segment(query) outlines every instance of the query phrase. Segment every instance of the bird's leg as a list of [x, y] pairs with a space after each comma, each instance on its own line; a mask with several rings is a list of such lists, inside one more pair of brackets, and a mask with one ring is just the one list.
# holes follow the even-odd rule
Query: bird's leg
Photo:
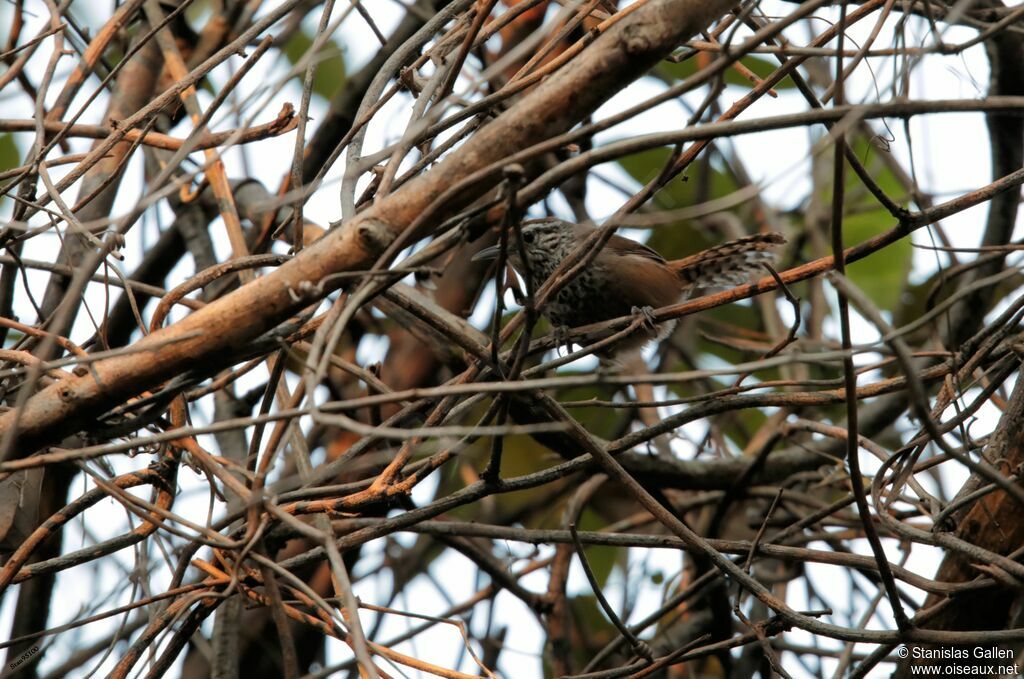
[[572, 352], [571, 329], [568, 325], [560, 324], [553, 324], [552, 332], [555, 342], [556, 354], [560, 355], [560, 349], [565, 348], [567, 356]]
[[646, 305], [642, 307], [632, 306], [631, 313], [634, 317], [651, 335], [658, 335], [658, 327], [654, 313], [654, 308]]

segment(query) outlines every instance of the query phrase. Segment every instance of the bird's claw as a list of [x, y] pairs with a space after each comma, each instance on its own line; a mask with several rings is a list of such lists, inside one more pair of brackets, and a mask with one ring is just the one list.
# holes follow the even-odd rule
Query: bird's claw
[[632, 315], [640, 322], [641, 326], [648, 330], [652, 334], [657, 334], [657, 325], [653, 307], [649, 306], [638, 307], [634, 306], [631, 310]]

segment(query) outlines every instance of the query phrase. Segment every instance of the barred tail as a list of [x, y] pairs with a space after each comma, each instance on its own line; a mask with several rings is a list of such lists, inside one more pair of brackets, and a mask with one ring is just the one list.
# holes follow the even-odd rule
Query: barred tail
[[748, 236], [727, 242], [682, 259], [668, 262], [683, 281], [695, 287], [712, 287], [740, 285], [748, 281], [754, 276], [764, 272], [762, 265], [774, 263], [776, 256], [775, 248], [785, 243], [786, 239], [780, 234], [775, 232]]

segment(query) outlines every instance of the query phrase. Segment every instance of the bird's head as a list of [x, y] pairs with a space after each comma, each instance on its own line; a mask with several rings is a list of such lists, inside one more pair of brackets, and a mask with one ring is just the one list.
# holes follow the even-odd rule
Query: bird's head
[[[509, 240], [507, 254], [510, 262], [521, 274], [524, 268], [520, 256], [520, 243], [532, 269], [546, 272], [552, 270], [571, 250], [577, 243], [576, 235], [572, 224], [556, 218], [548, 218], [524, 221], [519, 231], [521, 239], [518, 243], [514, 235]], [[500, 250], [499, 244], [480, 250], [472, 259], [475, 261], [498, 258]]]

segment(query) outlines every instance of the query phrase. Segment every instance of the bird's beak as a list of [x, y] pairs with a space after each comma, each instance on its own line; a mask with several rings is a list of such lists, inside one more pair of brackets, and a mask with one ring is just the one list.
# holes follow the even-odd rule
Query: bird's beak
[[471, 259], [473, 262], [496, 259], [500, 252], [500, 245], [493, 245], [477, 252]]

